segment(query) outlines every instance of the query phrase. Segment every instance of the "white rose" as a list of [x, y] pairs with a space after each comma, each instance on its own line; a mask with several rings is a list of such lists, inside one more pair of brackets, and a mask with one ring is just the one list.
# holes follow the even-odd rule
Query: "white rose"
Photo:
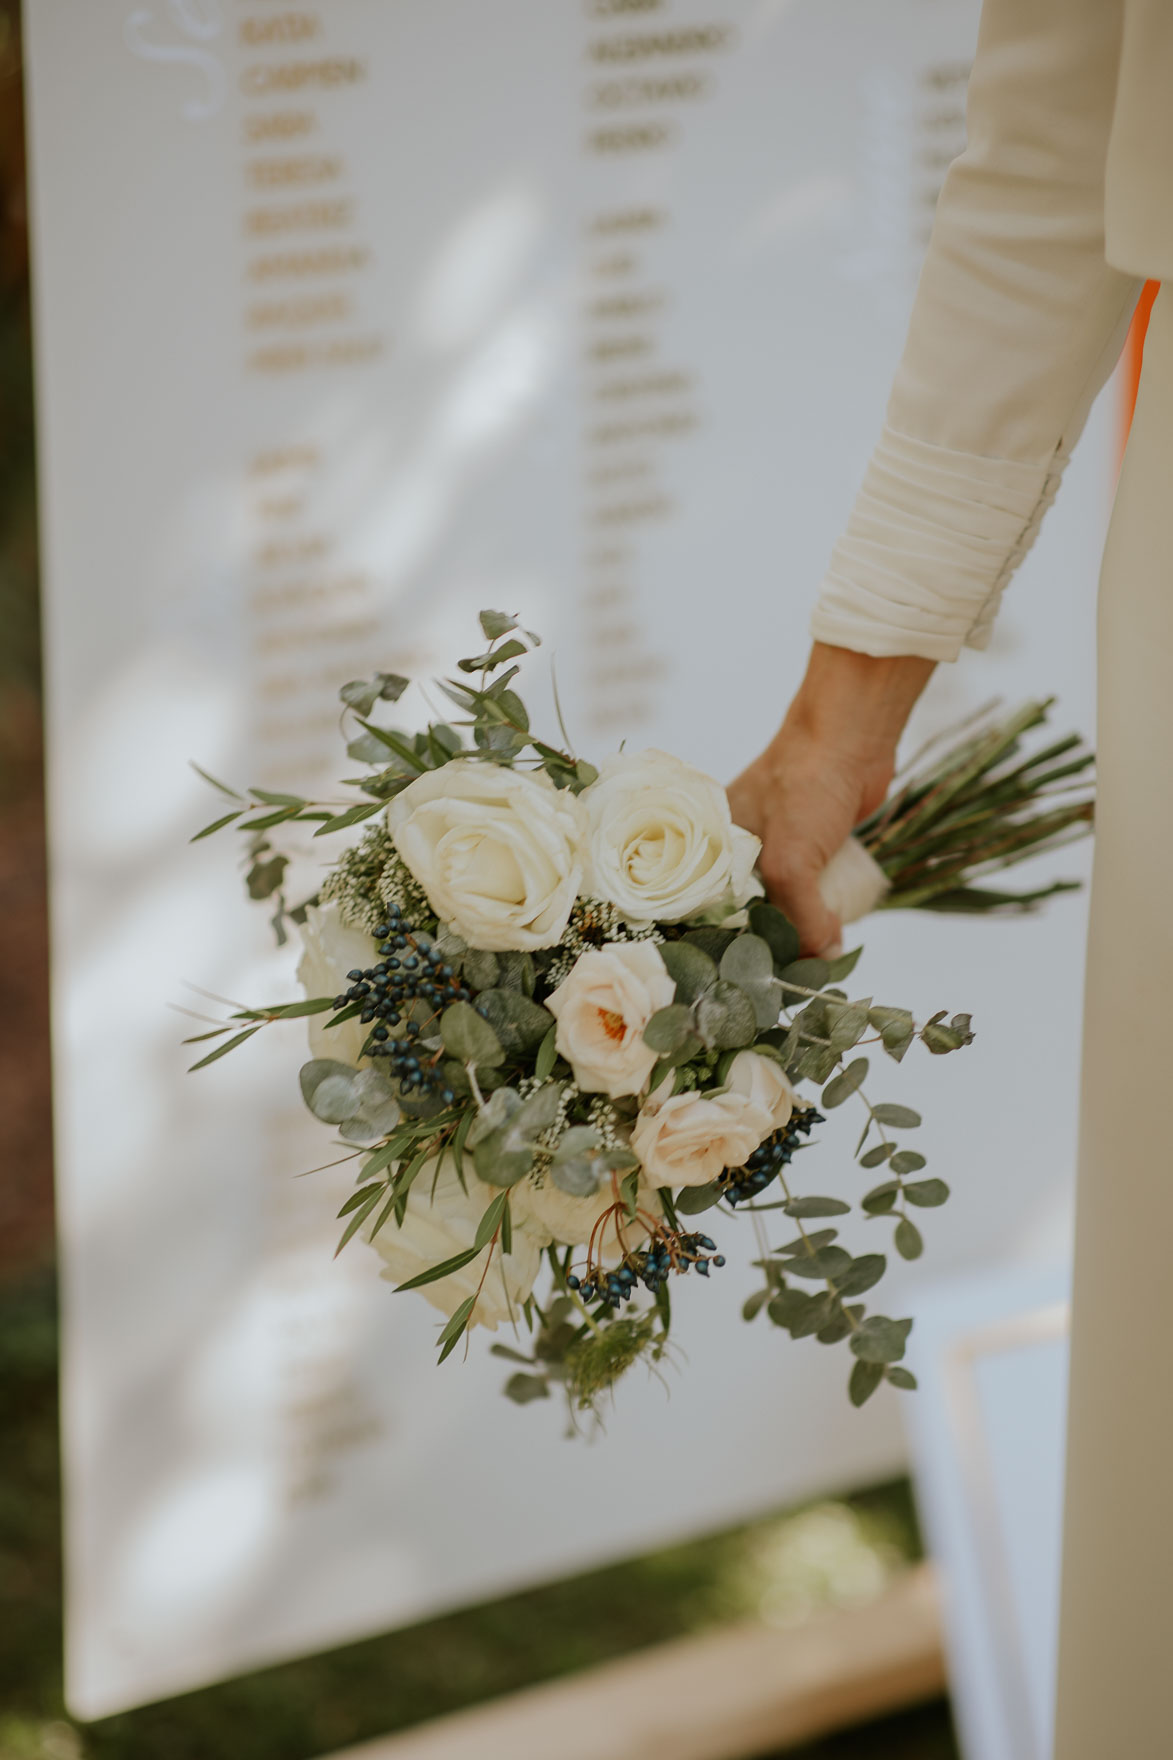
[[730, 1067], [726, 1083], [727, 1088], [762, 1107], [771, 1117], [771, 1131], [780, 1130], [787, 1124], [794, 1109], [794, 1091], [783, 1069], [774, 1059], [748, 1049], [738, 1053]]
[[654, 1013], [672, 1003], [676, 989], [656, 945], [650, 942], [611, 943], [582, 954], [563, 983], [547, 998], [546, 1005], [557, 1018], [556, 1047], [572, 1066], [577, 1085], [583, 1092], [602, 1092], [614, 1097], [641, 1093], [657, 1060], [657, 1053], [645, 1044], [642, 1032]]
[[541, 949], [559, 942], [578, 892], [581, 876], [582, 816], [575, 796], [556, 789], [543, 772], [527, 773], [472, 759], [458, 759], [420, 777], [388, 803], [387, 818], [392, 840], [442, 922], [452, 926], [474, 947], [495, 951]]
[[[479, 1220], [498, 1190], [466, 1172], [467, 1193], [462, 1187], [450, 1158], [446, 1158], [437, 1176], [435, 1162], [422, 1166], [409, 1191], [403, 1223], [397, 1227], [393, 1214], [370, 1243], [386, 1263], [382, 1276], [397, 1285], [473, 1246]], [[540, 1266], [545, 1241], [538, 1230], [514, 1227], [510, 1254], [503, 1255], [499, 1244], [493, 1246], [490, 1267], [485, 1275], [487, 1248], [459, 1270], [421, 1287], [419, 1293], [448, 1317], [483, 1284], [470, 1322], [495, 1331], [500, 1322], [513, 1320], [532, 1291]]]
[[[338, 903], [331, 902], [319, 907], [307, 907], [306, 920], [300, 930], [303, 949], [296, 975], [309, 998], [340, 995], [350, 987], [349, 971], [369, 969], [377, 957], [375, 938], [343, 921]], [[336, 1028], [326, 1028], [327, 1014], [307, 1017], [309, 1045], [313, 1058], [330, 1058], [358, 1065], [363, 1044], [371, 1030], [356, 1018]]]
[[774, 1127], [767, 1107], [741, 1093], [727, 1089], [704, 1093], [687, 1090], [673, 1096], [666, 1081], [644, 1105], [633, 1129], [631, 1147], [642, 1164], [650, 1185], [674, 1188], [710, 1183], [724, 1168], [741, 1167]]
[[[622, 1207], [595, 1233], [596, 1228], [606, 1211], [613, 1210], [619, 1201], [611, 1181], [605, 1178], [596, 1194], [578, 1198], [562, 1191], [547, 1174], [542, 1186], [534, 1186], [528, 1179], [513, 1188], [512, 1205], [515, 1218], [525, 1230], [532, 1230], [565, 1246], [585, 1246], [593, 1241], [594, 1260], [612, 1264], [645, 1242], [650, 1231], [645, 1221], [628, 1222]], [[653, 1189], [641, 1187], [637, 1196], [638, 1211], [659, 1218], [662, 1207]]]
[[706, 774], [665, 753], [650, 750], [638, 755], [616, 757], [603, 766], [598, 779], [579, 797], [587, 815], [587, 853], [585, 883], [588, 895], [612, 902], [630, 921], [675, 921], [694, 917], [722, 905], [735, 910], [757, 889], [751, 874], [760, 849], [760, 840], [733, 824], [725, 791]]

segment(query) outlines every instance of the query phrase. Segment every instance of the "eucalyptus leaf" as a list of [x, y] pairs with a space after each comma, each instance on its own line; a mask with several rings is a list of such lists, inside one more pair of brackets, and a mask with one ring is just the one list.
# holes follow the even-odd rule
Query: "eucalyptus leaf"
[[511, 1128], [527, 1141], [539, 1136], [553, 1125], [557, 1119], [563, 1087], [561, 1083], [547, 1082], [533, 1091], [524, 1099], [513, 1120]]
[[350, 1065], [332, 1059], [313, 1059], [300, 1067], [299, 1080], [303, 1099], [311, 1112], [324, 1123], [338, 1124], [360, 1111], [354, 1088], [359, 1072]]
[[853, 1259], [850, 1269], [835, 1281], [841, 1297], [856, 1296], [864, 1293], [880, 1281], [886, 1269], [887, 1261], [883, 1254], [867, 1254]]
[[791, 1336], [796, 1339], [813, 1336], [828, 1325], [833, 1318], [836, 1310], [836, 1300], [829, 1290], [810, 1295], [800, 1297], [798, 1292], [786, 1292], [792, 1296], [799, 1296], [799, 1301], [791, 1301], [788, 1326]]
[[919, 1127], [922, 1122], [921, 1115], [910, 1108], [900, 1105], [888, 1103], [881, 1103], [872, 1108], [876, 1122], [897, 1129], [909, 1129]]
[[696, 947], [714, 961], [719, 963], [729, 945], [738, 935], [739, 931], [714, 924], [702, 924], [689, 930], [684, 938], [688, 945]]
[[843, 1003], [828, 998], [826, 1016], [830, 1043], [838, 1050], [847, 1050], [854, 1046], [867, 1030], [869, 1002]]
[[820, 1105], [824, 1108], [834, 1108], [841, 1104], [853, 1094], [867, 1077], [869, 1066], [868, 1059], [862, 1057], [854, 1060], [837, 1076], [830, 1081], [822, 1091]]
[[756, 900], [748, 907], [748, 919], [753, 933], [763, 939], [770, 948], [776, 970], [779, 974], [798, 960], [800, 952], [800, 939], [796, 928], [777, 907], [763, 900]]
[[886, 1369], [886, 1379], [895, 1387], [908, 1391], [915, 1391], [918, 1385], [916, 1377], [912, 1372], [901, 1366], [891, 1366]]
[[483, 634], [489, 642], [495, 641], [518, 627], [518, 619], [514, 616], [486, 608], [479, 613], [479, 620]]
[[534, 1164], [534, 1152], [529, 1146], [512, 1138], [507, 1127], [480, 1139], [473, 1150], [473, 1160], [478, 1176], [487, 1184], [502, 1187], [509, 1187], [516, 1184], [531, 1172]]
[[889, 1364], [898, 1363], [905, 1353], [907, 1339], [912, 1327], [911, 1319], [893, 1320], [883, 1316], [873, 1315], [863, 1320], [852, 1335], [850, 1347], [857, 1358], [868, 1363]]
[[844, 1201], [829, 1197], [809, 1196], [798, 1196], [787, 1201], [784, 1207], [786, 1215], [798, 1219], [811, 1219], [850, 1213], [850, 1205]]
[[873, 1006], [869, 1011], [869, 1023], [879, 1031], [884, 1048], [897, 1062], [901, 1061], [915, 1036], [915, 1023], [910, 1012], [903, 1009], [880, 1006]]
[[892, 1172], [897, 1175], [903, 1175], [919, 1171], [926, 1165], [926, 1157], [918, 1152], [910, 1150], [901, 1150], [892, 1155], [889, 1165]]
[[973, 1035], [968, 1026], [969, 1017], [955, 1017], [955, 1021], [964, 1019], [966, 1025], [962, 1027], [955, 1024], [935, 1023], [926, 1024], [921, 1033], [922, 1041], [933, 1055], [943, 1055], [963, 1047], [972, 1041]]
[[920, 1257], [923, 1251], [923, 1239], [917, 1227], [906, 1217], [902, 1217], [894, 1230], [893, 1243], [901, 1257], [907, 1260], [914, 1260]]
[[550, 1029], [551, 1019], [550, 1011], [516, 990], [497, 988], [482, 991], [475, 1005], [475, 1012], [489, 1022], [506, 1055], [512, 1059], [527, 1057], [540, 1045]]
[[383, 1137], [400, 1122], [401, 1111], [390, 1085], [380, 1072], [372, 1068], [365, 1068], [357, 1073], [352, 1091], [357, 1102], [355, 1110], [376, 1129], [376, 1134]]
[[753, 1043], [757, 1030], [757, 1020], [754, 1007], [748, 996], [736, 985], [720, 980], [699, 999], [696, 1008], [697, 1026], [701, 1037], [709, 1048], [718, 1050], [744, 1047]]
[[881, 1364], [858, 1360], [854, 1364], [849, 1381], [849, 1397], [853, 1406], [860, 1407], [869, 1399], [884, 1378], [884, 1369]]
[[859, 1165], [866, 1169], [873, 1169], [885, 1163], [895, 1150], [895, 1144], [888, 1142], [884, 1142], [875, 1146], [859, 1158]]
[[462, 974], [471, 988], [478, 991], [484, 991], [492, 988], [498, 983], [499, 967], [497, 957], [493, 952], [471, 948], [466, 950], [462, 962]]
[[663, 942], [658, 948], [667, 971], [676, 984], [676, 1002], [692, 1004], [716, 983], [718, 974], [716, 963], [698, 947], [685, 940]]
[[504, 1128], [520, 1109], [522, 1102], [516, 1090], [508, 1086], [502, 1086], [493, 1093], [485, 1106], [474, 1114], [469, 1114], [471, 1121], [467, 1134], [468, 1146], [473, 1147], [484, 1138]]
[[874, 1188], [864, 1196], [860, 1205], [868, 1215], [886, 1214], [894, 1208], [900, 1193], [899, 1182], [889, 1181]]
[[774, 976], [773, 959], [769, 945], [763, 938], [753, 934], [741, 934], [732, 941], [721, 958], [719, 972], [722, 979], [737, 986], [748, 996], [755, 1011], [756, 1026], [767, 1029], [777, 1025], [782, 999], [782, 985]]
[[848, 1272], [852, 1264], [851, 1254], [839, 1246], [827, 1246], [804, 1258], [793, 1258], [787, 1262], [788, 1275], [806, 1278], [816, 1278], [836, 1282]]
[[838, 983], [850, 976], [859, 962], [864, 948], [860, 945], [829, 962], [830, 966], [830, 977], [832, 982]]
[[674, 1003], [653, 1014], [644, 1029], [643, 1037], [646, 1044], [660, 1055], [669, 1057], [695, 1040], [697, 1036], [694, 1030], [692, 1009], [681, 1003]]
[[930, 1208], [938, 1207], [946, 1202], [950, 1194], [948, 1185], [940, 1179], [930, 1179], [906, 1184], [903, 1189], [905, 1199], [914, 1206]]
[[522, 1405], [550, 1397], [550, 1389], [545, 1377], [518, 1371], [509, 1378], [505, 1385], [504, 1391], [507, 1397], [515, 1403]]
[[[803, 991], [819, 991], [832, 981], [830, 963], [817, 957], [796, 960], [779, 973], [785, 987], [794, 986]], [[797, 990], [792, 994], [795, 1002], [801, 999]]]
[[555, 1186], [570, 1196], [580, 1198], [592, 1196], [600, 1189], [601, 1175], [597, 1167], [597, 1157], [590, 1152], [558, 1158], [551, 1164], [549, 1176]]
[[440, 1024], [444, 1047], [452, 1056], [465, 1065], [492, 1067], [501, 1063], [505, 1054], [500, 1040], [493, 1028], [470, 1003], [459, 1001], [450, 1005], [442, 1014]]

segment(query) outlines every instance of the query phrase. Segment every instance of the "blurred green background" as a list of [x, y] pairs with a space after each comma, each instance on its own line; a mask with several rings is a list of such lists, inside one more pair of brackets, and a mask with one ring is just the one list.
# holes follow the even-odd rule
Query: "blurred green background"
[[[84, 1727], [66, 1718], [61, 1697], [61, 1569], [56, 1377], [57, 1346], [52, 1207], [34, 438], [19, 5], [0, 0], [0, 813], [0, 977], [5, 1001], [0, 1013], [0, 1430], [0, 1760], [214, 1760], [246, 1753], [252, 1760], [300, 1760], [733, 1618], [760, 1617], [781, 1625], [867, 1599], [920, 1552], [908, 1486], [900, 1483], [779, 1515], [757, 1523]], [[806, 1760], [957, 1760], [946, 1705], [939, 1702], [790, 1752]]]

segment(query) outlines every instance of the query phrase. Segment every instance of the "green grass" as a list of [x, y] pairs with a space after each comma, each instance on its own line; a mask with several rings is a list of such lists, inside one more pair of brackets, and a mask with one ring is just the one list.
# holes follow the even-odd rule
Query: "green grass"
[[[524, 1686], [625, 1655], [641, 1647], [735, 1618], [761, 1614], [781, 1622], [873, 1592], [885, 1575], [920, 1554], [908, 1485], [898, 1483], [778, 1516], [276, 1668], [78, 1728], [65, 1717], [61, 1699], [55, 1292], [52, 1270], [47, 1267], [0, 1282], [0, 1421], [6, 1441], [0, 1456], [0, 1628], [6, 1635], [0, 1658], [0, 1760], [213, 1760], [247, 1753], [249, 1760], [304, 1760]], [[936, 1705], [795, 1751], [815, 1760], [956, 1760], [946, 1712]]]

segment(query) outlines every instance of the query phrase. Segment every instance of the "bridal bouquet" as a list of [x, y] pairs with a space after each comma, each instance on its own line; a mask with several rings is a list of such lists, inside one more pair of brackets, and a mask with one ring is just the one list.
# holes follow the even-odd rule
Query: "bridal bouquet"
[[[862, 950], [831, 960], [800, 958], [797, 934], [754, 877], [758, 840], [732, 823], [723, 788], [699, 770], [664, 752], [621, 753], [596, 766], [536, 736], [515, 685], [519, 661], [536, 641], [504, 613], [481, 613], [486, 649], [439, 686], [458, 713], [413, 734], [374, 721], [375, 704], [398, 699], [409, 681], [387, 673], [343, 686], [359, 800], [341, 807], [254, 788], [240, 796], [200, 837], [233, 823], [250, 836], [249, 893], [275, 900], [278, 937], [288, 916], [301, 934], [304, 1001], [236, 1010], [194, 1069], [208, 1065], [274, 1021], [308, 1016], [311, 1057], [299, 1070], [303, 1101], [358, 1164], [340, 1247], [358, 1235], [383, 1257], [385, 1277], [441, 1310], [440, 1361], [475, 1327], [512, 1326], [516, 1342], [492, 1347], [517, 1366], [505, 1391], [520, 1403], [564, 1392], [573, 1411], [590, 1410], [636, 1360], [657, 1363], [668, 1345], [675, 1280], [719, 1274], [743, 1213], [762, 1287], [744, 1305], [791, 1334], [849, 1348], [851, 1401], [861, 1405], [883, 1380], [906, 1390], [916, 1383], [901, 1361], [912, 1321], [869, 1311], [864, 1301], [886, 1272], [885, 1253], [849, 1251], [835, 1226], [853, 1202], [796, 1186], [795, 1171], [829, 1113], [851, 1101], [862, 1110], [856, 1160], [878, 1181], [857, 1200], [864, 1216], [890, 1224], [895, 1252], [914, 1260], [923, 1240], [913, 1213], [943, 1204], [949, 1189], [901, 1139], [921, 1123], [916, 1111], [869, 1098], [870, 1047], [899, 1062], [913, 1046], [942, 1056], [972, 1041], [968, 1014], [927, 1019], [844, 990]], [[895, 903], [961, 909], [1020, 907], [1043, 895], [998, 893], [973, 881], [1088, 824], [1088, 799], [1052, 801], [1092, 760], [1071, 739], [1018, 763], [1019, 736], [1042, 719], [1047, 705], [1032, 705], [1007, 721], [983, 724], [905, 780], [827, 871], [831, 899], [846, 918]], [[286, 860], [268, 836], [281, 823], [313, 822], [320, 838], [368, 821], [374, 822], [334, 860], [317, 895], [290, 910], [285, 897]]]

